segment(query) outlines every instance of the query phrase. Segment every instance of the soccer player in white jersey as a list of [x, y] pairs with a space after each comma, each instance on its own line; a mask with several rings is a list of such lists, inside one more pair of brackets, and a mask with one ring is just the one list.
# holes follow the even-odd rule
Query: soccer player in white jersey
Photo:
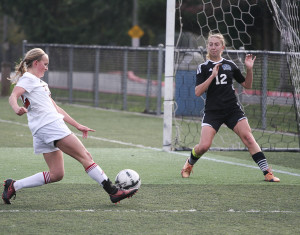
[[200, 141], [192, 150], [190, 156], [186, 161], [182, 169], [181, 174], [183, 178], [188, 178], [192, 171], [194, 165], [204, 153], [208, 151], [212, 143], [214, 137], [223, 123], [229, 128], [233, 130], [241, 139], [247, 148], [253, 159], [256, 162], [263, 173], [266, 181], [271, 182], [278, 182], [281, 180], [274, 176], [268, 164], [264, 154], [253, 136], [245, 114], [237, 99], [233, 85], [233, 78], [245, 88], [249, 90], [252, 86], [253, 78], [253, 67], [255, 59], [251, 54], [247, 54], [245, 59], [246, 73], [245, 78], [239, 69], [233, 61], [224, 59], [222, 55], [225, 48], [225, 41], [222, 34], [209, 34], [207, 42], [207, 61], [199, 65], [197, 70], [195, 92], [196, 96], [200, 96], [206, 91], [206, 98], [204, 116], [202, 122], [202, 127]]
[[[62, 180], [64, 173], [64, 166], [63, 153], [67, 154], [81, 163], [88, 175], [104, 188], [109, 195], [112, 202], [116, 203], [135, 194], [138, 189], [128, 190], [123, 190], [116, 187], [109, 179], [102, 169], [94, 162], [92, 157], [79, 139], [70, 131], [65, 122], [73, 126], [83, 133], [83, 138], [87, 138], [89, 132], [94, 130], [80, 124], [69, 115], [60, 107], [55, 102], [51, 97], [51, 94], [47, 83], [41, 79], [48, 69], [49, 59], [47, 54], [41, 48], [34, 48], [26, 53], [25, 58], [16, 67], [15, 86], [9, 98], [9, 103], [16, 114], [20, 116], [26, 114], [28, 119], [28, 125], [32, 133], [34, 152], [37, 154], [42, 154], [49, 169], [47, 172], [40, 172], [26, 178], [18, 180], [7, 179], [4, 184], [4, 189], [2, 197], [5, 204], [11, 204], [10, 200], [16, 193], [19, 189], [34, 187], [55, 182]], [[17, 100], [20, 96], [25, 107], [19, 107]]]

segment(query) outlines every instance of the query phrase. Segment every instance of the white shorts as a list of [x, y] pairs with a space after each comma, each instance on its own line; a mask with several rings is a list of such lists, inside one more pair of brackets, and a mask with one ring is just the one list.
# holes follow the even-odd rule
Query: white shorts
[[62, 119], [60, 119], [55, 121], [44, 126], [37, 130], [33, 137], [33, 142], [34, 152], [35, 154], [48, 153], [53, 152], [58, 150], [60, 149], [54, 146], [54, 141], [62, 139], [72, 133], [71, 131]]

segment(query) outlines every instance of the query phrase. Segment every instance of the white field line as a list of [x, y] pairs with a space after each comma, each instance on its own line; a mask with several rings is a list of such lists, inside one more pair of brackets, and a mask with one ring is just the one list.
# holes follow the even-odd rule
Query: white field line
[[[162, 151], [162, 149], [146, 146], [129, 143], [124, 142], [120, 141], [112, 140], [104, 138], [91, 136], [89, 138], [108, 142], [115, 143], [128, 146], [136, 147], [144, 149], [148, 149], [156, 151]], [[200, 158], [203, 159], [216, 162], [232, 165], [239, 166], [256, 169], [260, 169], [259, 168], [258, 166], [254, 166], [241, 163], [233, 162], [211, 158], [203, 156], [203, 157]], [[280, 170], [272, 169], [273, 173], [274, 172], [295, 176], [296, 176], [300, 177], [300, 174], [284, 171]], [[180, 155], [188, 157], [189, 155], [189, 154], [172, 151], [171, 151], [167, 153], [169, 153], [177, 155]], [[77, 136], [81, 136], [81, 134], [76, 134]]]
[[[134, 147], [145, 149], [149, 149], [155, 151], [163, 151], [162, 149], [136, 144], [121, 141], [108, 139], [106, 138], [90, 136], [87, 138], [113, 143]], [[240, 163], [228, 161], [213, 158], [209, 158], [204, 156], [200, 158], [202, 159], [231, 165], [239, 166], [256, 169], [259, 169], [259, 167], [251, 165]], [[284, 171], [280, 170], [272, 169], [273, 172], [275, 172], [289, 175], [294, 176], [300, 177], [300, 174]], [[0, 119], [0, 122], [29, 127], [27, 126], [29, 125], [21, 123], [5, 120]], [[190, 155], [189, 154], [178, 152], [172, 151], [168, 152], [168, 153], [176, 155], [180, 155], [188, 157]], [[77, 133], [73, 133], [78, 136], [82, 136], [82, 134]]]
[[28, 125], [26, 124], [21, 123], [7, 120], [0, 119], [0, 122], [5, 123], [18, 125], [26, 127], [28, 127]]
[[99, 212], [101, 213], [105, 212], [120, 213], [171, 213], [222, 213], [254, 213], [261, 214], [265, 213], [267, 214], [271, 213], [288, 214], [296, 214], [300, 213], [300, 211], [291, 211], [271, 210], [267, 211], [254, 209], [243, 211], [231, 209], [229, 209], [226, 211], [207, 211], [194, 209], [182, 210], [120, 210], [116, 209], [104, 210], [95, 209], [75, 210], [77, 209], [71, 210], [73, 209], [67, 210], [64, 209], [60, 210], [0, 210], [0, 214], [3, 213], [95, 213]]

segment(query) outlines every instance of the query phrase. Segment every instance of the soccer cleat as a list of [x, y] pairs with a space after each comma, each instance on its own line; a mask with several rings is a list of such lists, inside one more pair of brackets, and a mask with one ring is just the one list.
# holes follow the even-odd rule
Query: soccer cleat
[[188, 161], [188, 159], [187, 159], [181, 171], [181, 174], [183, 178], [188, 178], [192, 172], [193, 165], [191, 165]]
[[11, 179], [6, 179], [8, 180], [4, 181], [4, 190], [2, 196], [2, 198], [5, 204], [11, 204], [10, 201], [10, 200], [14, 195], [16, 198], [16, 192], [13, 185], [14, 185], [15, 181]]
[[127, 190], [119, 189], [118, 190], [115, 194], [110, 194], [110, 198], [112, 202], [113, 203], [117, 203], [126, 198], [132, 197], [138, 190], [139, 189], [131, 189]]
[[266, 170], [269, 172], [265, 175], [265, 181], [272, 182], [280, 182], [280, 179], [274, 176], [271, 170], [271, 169]]

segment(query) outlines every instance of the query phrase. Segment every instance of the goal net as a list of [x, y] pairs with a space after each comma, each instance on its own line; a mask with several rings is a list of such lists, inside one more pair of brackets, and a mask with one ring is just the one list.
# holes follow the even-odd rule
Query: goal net
[[296, 114], [298, 126], [298, 134], [300, 127], [300, 30], [299, 32], [300, 25], [300, 21], [299, 17], [300, 11], [300, 0], [286, 0], [281, 3], [282, 8], [281, 10], [275, 0], [270, 0], [271, 4], [269, 6], [272, 13], [277, 26], [281, 34], [283, 45], [282, 43], [283, 50], [287, 52], [287, 56], [286, 56], [289, 69], [290, 77], [293, 89]]
[[[253, 27], [255, 19], [253, 12], [257, 11], [258, 0], [201, 0], [198, 5], [199, 9], [195, 16], [198, 27], [193, 33], [185, 33], [183, 29], [184, 19], [180, 14], [185, 1], [177, 1], [178, 20], [180, 28], [175, 51], [175, 92], [173, 116], [172, 150], [189, 150], [199, 142], [203, 114], [205, 102], [205, 94], [197, 98], [194, 93], [197, 66], [206, 60], [206, 39], [209, 32], [219, 33], [223, 34], [226, 40], [226, 49], [223, 53], [223, 57], [234, 61], [241, 70], [245, 73], [244, 60], [246, 53], [251, 53], [257, 56], [254, 67], [254, 79], [252, 89], [246, 90], [237, 83], [234, 84], [237, 96], [244, 109], [253, 133], [258, 143], [264, 151], [300, 151], [299, 102], [300, 97], [299, 68], [300, 61], [299, 54], [299, 1], [293, 0], [286, 1], [285, 12], [272, 0], [268, 4], [283, 38], [282, 42], [286, 49], [285, 51], [258, 51], [250, 50], [252, 43], [249, 28]], [[223, 125], [214, 139], [211, 150], [228, 150], [235, 151], [246, 150], [244, 145], [233, 131]]]

